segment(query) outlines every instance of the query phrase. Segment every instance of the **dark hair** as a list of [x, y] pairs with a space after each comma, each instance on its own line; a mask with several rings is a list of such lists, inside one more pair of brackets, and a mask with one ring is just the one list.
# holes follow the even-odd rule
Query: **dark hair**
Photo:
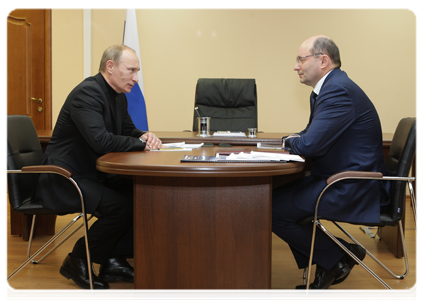
[[127, 46], [118, 44], [119, 45], [113, 45], [109, 47], [104, 51], [101, 59], [99, 68], [99, 72], [103, 72], [106, 71], [106, 64], [108, 60], [114, 61], [113, 62], [117, 65], [119, 65], [123, 51], [127, 49], [134, 51], [133, 49]]
[[328, 55], [329, 57], [332, 61], [337, 67], [341, 67], [341, 62], [339, 49], [335, 43], [330, 39], [325, 37], [320, 37], [315, 40], [313, 45], [311, 51], [312, 54], [321, 53]]

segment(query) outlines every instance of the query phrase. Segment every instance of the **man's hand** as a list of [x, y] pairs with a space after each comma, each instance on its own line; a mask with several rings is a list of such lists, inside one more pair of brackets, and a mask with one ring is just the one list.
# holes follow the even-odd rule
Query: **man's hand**
[[282, 140], [282, 148], [285, 148], [285, 143], [286, 139], [292, 138], [295, 137], [300, 137], [300, 135], [296, 134], [292, 134], [288, 136]]
[[149, 132], [148, 132], [141, 136], [141, 137], [146, 140], [146, 146], [145, 150], [156, 150], [160, 148], [162, 144], [161, 140], [153, 133]]

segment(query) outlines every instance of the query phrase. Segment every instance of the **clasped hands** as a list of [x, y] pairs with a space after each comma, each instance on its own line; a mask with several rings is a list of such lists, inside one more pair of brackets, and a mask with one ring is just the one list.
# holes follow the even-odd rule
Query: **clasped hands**
[[151, 132], [147, 132], [141, 136], [145, 141], [146, 139], [146, 145], [145, 150], [156, 150], [160, 148], [162, 144], [162, 142], [155, 134]]

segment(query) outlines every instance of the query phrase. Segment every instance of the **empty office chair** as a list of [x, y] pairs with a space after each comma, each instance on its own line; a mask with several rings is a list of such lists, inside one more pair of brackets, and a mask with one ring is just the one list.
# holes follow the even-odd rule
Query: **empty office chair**
[[[89, 252], [87, 234], [89, 220], [86, 216], [83, 195], [77, 184], [72, 178], [72, 173], [68, 170], [59, 166], [49, 165], [40, 165], [42, 160], [43, 152], [37, 134], [36, 130], [31, 119], [27, 116], [13, 115], [8, 115], [7, 153], [8, 181], [9, 203], [14, 210], [25, 215], [33, 215], [32, 225], [31, 230], [28, 249], [28, 259], [8, 277], [8, 281], [30, 262], [39, 263], [72, 235], [80, 228], [84, 225], [85, 231], [85, 237], [88, 265], [91, 269], [90, 255]], [[37, 174], [41, 173], [51, 173], [67, 178], [70, 183], [74, 185], [81, 199], [81, 209], [80, 214], [76, 217], [66, 226], [55, 235], [44, 245], [32, 255], [30, 255], [32, 241], [36, 217], [36, 215], [47, 214], [52, 214], [63, 215], [69, 213], [65, 213], [48, 209], [37, 203], [32, 200], [32, 194], [36, 184]], [[32, 261], [36, 257], [80, 219], [82, 216], [83, 222], [79, 226], [41, 258], [37, 261]], [[91, 290], [93, 287], [93, 283], [90, 269], [89, 276]]]
[[[194, 107], [198, 107], [205, 117], [211, 117], [210, 131], [240, 131], [247, 132], [249, 128], [257, 128], [257, 96], [255, 79], [229, 79], [219, 78], [215, 79], [209, 78], [201, 78], [197, 81], [195, 97], [195, 103]], [[198, 131], [198, 123], [197, 114], [193, 111], [194, 115], [193, 124], [193, 132]]]
[[357, 224], [368, 226], [399, 226], [404, 256], [405, 272], [403, 275], [396, 275], [384, 265], [371, 253], [366, 249], [367, 254], [387, 271], [393, 278], [402, 279], [408, 274], [408, 263], [405, 245], [403, 229], [401, 220], [405, 210], [405, 187], [407, 182], [409, 188], [412, 206], [415, 212], [415, 199], [413, 187], [411, 182], [416, 179], [413, 177], [408, 177], [415, 156], [416, 138], [416, 118], [404, 118], [399, 123], [395, 132], [386, 162], [389, 176], [384, 176], [380, 173], [376, 172], [363, 172], [347, 171], [338, 173], [327, 179], [327, 185], [323, 190], [319, 196], [316, 205], [315, 214], [309, 218], [302, 219], [299, 223], [306, 224], [311, 221], [314, 223], [308, 271], [306, 278], [306, 287], [308, 290], [310, 283], [310, 276], [312, 263], [316, 229], [317, 227], [325, 233], [359, 264], [384, 286], [388, 289], [392, 289], [384, 281], [363, 263], [363, 262], [341, 243], [322, 225], [321, 220], [327, 220], [331, 221], [345, 234], [355, 243], [362, 246], [358, 241], [339, 225], [339, 220], [329, 219], [320, 217], [318, 213], [318, 208], [321, 197], [328, 188], [342, 180], [354, 179], [363, 180], [391, 180], [391, 201], [387, 208], [381, 214], [379, 223]]

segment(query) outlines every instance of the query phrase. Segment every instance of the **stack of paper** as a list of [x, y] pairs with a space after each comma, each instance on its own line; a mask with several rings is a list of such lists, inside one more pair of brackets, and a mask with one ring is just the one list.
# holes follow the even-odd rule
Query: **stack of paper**
[[236, 131], [238, 132], [224, 131], [218, 131], [214, 133], [213, 136], [228, 137], [244, 137], [246, 136], [244, 132]]
[[187, 144], [184, 142], [180, 142], [182, 143], [168, 143], [162, 144], [162, 147], [165, 148], [190, 148], [192, 149], [199, 148], [205, 143], [195, 144]]
[[227, 157], [227, 160], [244, 160], [249, 161], [247, 160], [258, 161], [256, 160], [265, 161], [292, 161], [305, 162], [305, 160], [299, 156], [297, 155], [280, 153], [276, 153], [260, 152], [252, 151], [249, 153], [244, 153], [242, 152], [238, 154], [232, 153]]
[[182, 143], [167, 143], [161, 145], [163, 146], [159, 149], [157, 150], [150, 150], [153, 151], [190, 151], [193, 149], [199, 148], [205, 143], [195, 144], [185, 144], [185, 142], [180, 142]]
[[270, 144], [258, 142], [257, 144], [257, 148], [262, 149], [285, 149], [287, 148], [282, 148], [281, 143], [277, 144]]

